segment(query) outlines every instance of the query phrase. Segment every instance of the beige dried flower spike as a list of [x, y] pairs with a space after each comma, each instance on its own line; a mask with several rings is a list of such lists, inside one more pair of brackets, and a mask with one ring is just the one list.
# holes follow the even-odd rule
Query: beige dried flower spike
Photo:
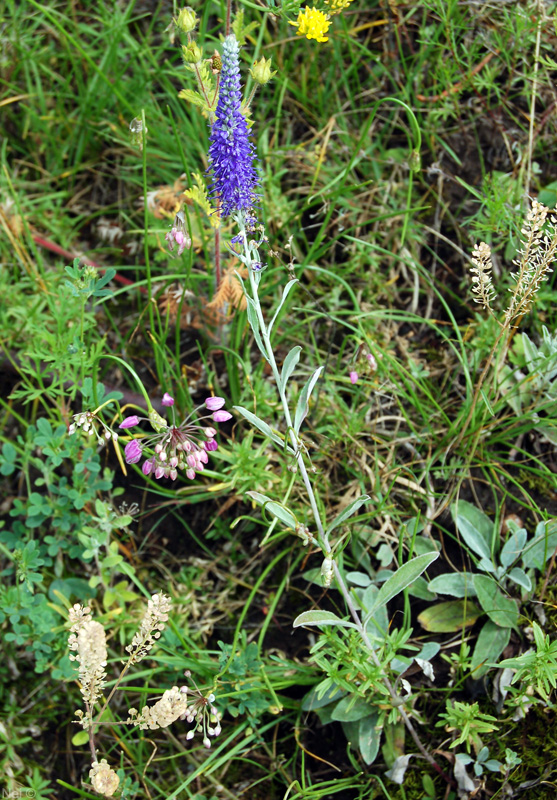
[[472, 291], [475, 295], [474, 300], [482, 305], [483, 308], [492, 311], [491, 302], [496, 296], [493, 287], [490, 273], [492, 268], [491, 253], [490, 247], [484, 242], [474, 246], [471, 258], [473, 265], [470, 269], [472, 276]]
[[143, 618], [139, 629], [134, 636], [131, 644], [126, 647], [126, 650], [129, 654], [129, 665], [135, 664], [142, 660], [151, 649], [156, 641], [160, 636], [165, 627], [171, 608], [171, 600], [161, 592], [152, 596], [148, 603], [147, 610]]
[[130, 709], [127, 722], [139, 727], [141, 729], [154, 729], [167, 727], [188, 712], [187, 686], [180, 687], [174, 686], [172, 689], [165, 691], [161, 699], [151, 706], [145, 706], [139, 715], [136, 709]]
[[508, 325], [529, 311], [542, 282], [546, 280], [552, 271], [551, 266], [556, 259], [557, 249], [557, 218], [554, 214], [550, 214], [549, 209], [534, 199], [521, 232], [521, 246], [518, 251], [521, 257], [513, 260], [513, 264], [519, 269], [511, 275], [515, 285], [508, 290], [512, 293], [511, 301], [505, 315], [504, 324]]
[[[106, 634], [102, 625], [91, 618], [91, 609], [77, 604], [69, 612], [69, 617], [72, 624], [68, 645], [71, 652], [69, 658], [79, 663], [78, 669], [81, 692], [89, 712], [93, 707], [100, 697], [106, 682], [105, 668], [107, 664]], [[87, 727], [86, 720], [82, 720], [82, 724]]]

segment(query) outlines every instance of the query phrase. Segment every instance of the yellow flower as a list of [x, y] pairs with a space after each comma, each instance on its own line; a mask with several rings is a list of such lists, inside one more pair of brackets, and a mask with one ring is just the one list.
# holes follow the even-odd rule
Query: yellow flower
[[348, 8], [350, 4], [353, 0], [325, 0], [325, 3], [329, 6], [331, 10], [331, 14], [338, 14], [342, 12], [342, 10]]
[[298, 28], [297, 35], [305, 36], [309, 39], [315, 39], [319, 42], [324, 42], [328, 41], [328, 37], [324, 36], [331, 24], [325, 14], [314, 7], [310, 8], [306, 6], [304, 12], [300, 11], [296, 22], [288, 23]]

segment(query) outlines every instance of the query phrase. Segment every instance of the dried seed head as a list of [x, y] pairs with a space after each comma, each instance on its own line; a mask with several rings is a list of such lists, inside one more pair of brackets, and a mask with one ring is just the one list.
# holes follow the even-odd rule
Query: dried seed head
[[100, 763], [96, 761], [93, 763], [89, 775], [93, 788], [99, 793], [107, 797], [112, 797], [118, 788], [120, 780], [117, 774], [108, 764], [106, 759], [102, 759]]
[[131, 644], [125, 648], [130, 655], [130, 664], [137, 663], [147, 654], [161, 634], [165, 627], [171, 607], [171, 600], [161, 592], [152, 596], [148, 603], [147, 609], [140, 626], [139, 630], [134, 636]]
[[105, 669], [107, 662], [106, 634], [101, 623], [92, 620], [90, 614], [90, 608], [76, 605], [69, 612], [70, 619], [73, 623], [68, 641], [68, 646], [71, 652], [70, 659], [79, 663], [79, 680], [81, 684], [81, 692], [85, 701], [89, 706], [93, 706], [99, 698], [105, 683], [106, 676]]
[[541, 285], [552, 271], [551, 267], [557, 256], [557, 217], [550, 215], [549, 209], [534, 199], [521, 231], [521, 246], [518, 251], [520, 257], [513, 260], [513, 264], [517, 267], [517, 271], [511, 274], [514, 285], [508, 290], [513, 294], [505, 315], [505, 320], [507, 324], [519, 318], [529, 310]]
[[474, 245], [472, 256], [472, 261], [473, 265], [470, 269], [472, 276], [472, 290], [475, 295], [474, 300], [482, 305], [482, 308], [491, 309], [491, 301], [496, 296], [493, 287], [490, 274], [492, 268], [491, 255], [491, 248], [484, 242]]
[[154, 729], [167, 727], [188, 711], [187, 702], [187, 687], [180, 687], [174, 686], [172, 689], [165, 691], [161, 699], [152, 706], [145, 706], [139, 716], [135, 709], [130, 709], [129, 716], [127, 722], [135, 725], [142, 729]]

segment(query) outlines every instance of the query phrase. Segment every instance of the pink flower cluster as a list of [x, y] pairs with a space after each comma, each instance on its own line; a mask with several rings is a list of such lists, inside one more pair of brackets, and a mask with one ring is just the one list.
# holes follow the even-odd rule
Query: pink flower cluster
[[[165, 477], [175, 481], [179, 470], [184, 470], [188, 479], [194, 479], [197, 472], [202, 471], [209, 460], [208, 452], [217, 450], [216, 431], [212, 426], [205, 427], [199, 423], [204, 419], [210, 419], [215, 422], [225, 422], [233, 416], [223, 408], [225, 400], [219, 397], [209, 397], [204, 402], [205, 407], [213, 413], [192, 422], [192, 415], [178, 425], [169, 425], [157, 415], [156, 434], [141, 440], [133, 439], [125, 446], [125, 459], [128, 464], [138, 463], [143, 458], [142, 470], [145, 475], [153, 474], [156, 479]], [[125, 429], [135, 427], [143, 418], [134, 415], [126, 418], [119, 427]], [[174, 404], [174, 399], [166, 392], [163, 398], [163, 405], [171, 408]]]
[[186, 248], [191, 246], [191, 240], [185, 228], [185, 220], [183, 212], [179, 211], [176, 215], [174, 221], [171, 231], [166, 234], [165, 238], [168, 243], [169, 250], [172, 252], [175, 242], [178, 246], [177, 255], [180, 256]]

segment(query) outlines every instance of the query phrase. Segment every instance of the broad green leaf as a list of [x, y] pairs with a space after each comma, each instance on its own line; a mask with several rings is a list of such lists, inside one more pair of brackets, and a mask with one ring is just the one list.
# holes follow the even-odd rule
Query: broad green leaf
[[485, 612], [494, 623], [502, 627], [508, 627], [518, 630], [518, 609], [516, 604], [511, 598], [504, 596], [498, 587], [497, 583], [491, 577], [480, 575], [474, 575], [474, 582], [479, 602]]
[[356, 624], [342, 619], [332, 612], [319, 610], [313, 610], [304, 612], [296, 617], [293, 623], [293, 627], [299, 627], [303, 625], [311, 626], [330, 625], [336, 625], [343, 627], [357, 628]]
[[532, 590], [532, 583], [529, 576], [522, 569], [518, 567], [514, 567], [508, 574], [508, 578], [518, 585], [525, 589], [528, 592]]
[[433, 598], [431, 593], [428, 589], [428, 581], [423, 576], [419, 576], [408, 588], [408, 593], [413, 597], [427, 601], [431, 601]]
[[371, 578], [365, 573], [357, 571], [353, 571], [346, 574], [346, 579], [352, 584], [356, 586], [365, 588], [369, 586], [371, 582]]
[[353, 501], [333, 520], [327, 528], [325, 535], [327, 536], [336, 528], [348, 519], [363, 505], [371, 499], [369, 495], [362, 495], [362, 496]]
[[357, 721], [371, 714], [371, 706], [365, 700], [358, 698], [354, 698], [354, 695], [348, 695], [339, 701], [332, 714], [332, 719], [341, 722], [352, 722]]
[[300, 346], [294, 346], [289, 352], [285, 358], [282, 367], [280, 378], [280, 387], [283, 392], [285, 390], [289, 379], [293, 372], [299, 360], [302, 349]]
[[378, 714], [373, 713], [362, 719], [359, 724], [358, 741], [358, 745], [363, 759], [366, 765], [371, 765], [374, 761], [378, 752], [382, 730]]
[[527, 540], [527, 531], [524, 529], [516, 529], [510, 533], [510, 534], [501, 551], [499, 558], [501, 565], [506, 568], [510, 567], [514, 563], [521, 557]]
[[326, 689], [323, 695], [320, 698], [320, 688], [324, 682], [323, 680], [321, 683], [311, 689], [309, 693], [304, 698], [302, 702], [302, 709], [305, 711], [313, 711], [326, 706], [339, 699], [343, 696], [344, 691], [334, 684]]
[[426, 609], [418, 616], [418, 620], [424, 629], [430, 632], [440, 633], [455, 632], [469, 626], [473, 625], [481, 614], [481, 609], [471, 601], [457, 600], [453, 600], [434, 605]]
[[508, 644], [510, 637], [511, 631], [510, 627], [501, 627], [497, 625], [489, 618], [480, 631], [472, 657], [471, 666], [472, 677], [477, 680], [484, 675], [489, 669], [488, 662], [495, 662]]
[[479, 556], [491, 560], [491, 545], [494, 532], [494, 524], [482, 511], [475, 506], [463, 500], [459, 500], [458, 503], [451, 506], [451, 513], [455, 522], [457, 529], [467, 545]]
[[276, 311], [268, 327], [268, 332], [270, 336], [270, 334], [273, 328], [277, 318], [293, 286], [299, 282], [298, 279], [293, 279], [288, 282], [284, 288], [282, 296]]
[[89, 732], [85, 730], [80, 730], [73, 735], [71, 741], [73, 746], [80, 747], [87, 743], [89, 740]]
[[301, 391], [296, 408], [294, 422], [294, 430], [296, 434], [298, 434], [303, 421], [309, 412], [309, 401], [314, 387], [324, 368], [322, 365], [313, 374], [308, 380]]
[[119, 564], [123, 561], [123, 557], [119, 555], [111, 555], [113, 556], [108, 556], [102, 560], [102, 568], [110, 569], [110, 568], [115, 566]]
[[256, 502], [263, 506], [265, 511], [268, 512], [285, 524], [286, 526], [295, 530], [298, 524], [294, 515], [286, 508], [280, 504], [273, 501], [265, 495], [255, 491], [248, 491], [246, 494]]
[[431, 661], [439, 652], [441, 648], [440, 644], [437, 642], [428, 642], [423, 645], [421, 651], [414, 657], [426, 661]]
[[446, 573], [435, 577], [428, 585], [429, 592], [444, 594], [459, 598], [475, 596], [476, 593], [473, 582], [473, 576], [469, 573]]
[[[285, 440], [271, 429], [271, 427], [264, 421], [243, 407], [239, 406], [233, 406], [234, 410], [238, 412], [255, 427], [266, 436], [274, 441], [281, 449], [285, 449]], [[294, 450], [290, 446], [286, 445], [286, 448], [289, 453], [294, 454]]]
[[551, 520], [546, 522], [542, 521], [537, 525], [533, 541], [527, 544], [522, 557], [523, 565], [527, 568], [532, 568], [543, 569], [545, 565], [557, 548], [557, 520]]
[[379, 606], [370, 616], [367, 612], [374, 606], [379, 590], [375, 585], [371, 584], [362, 592], [360, 602], [366, 616], [366, 632], [373, 638], [384, 639], [388, 631], [388, 617], [386, 605]]
[[408, 586], [415, 581], [418, 576], [422, 574], [439, 555], [437, 552], [431, 552], [416, 557], [403, 565], [390, 576], [381, 587], [378, 593], [373, 606], [368, 612], [370, 615], [379, 607], [386, 604]]

